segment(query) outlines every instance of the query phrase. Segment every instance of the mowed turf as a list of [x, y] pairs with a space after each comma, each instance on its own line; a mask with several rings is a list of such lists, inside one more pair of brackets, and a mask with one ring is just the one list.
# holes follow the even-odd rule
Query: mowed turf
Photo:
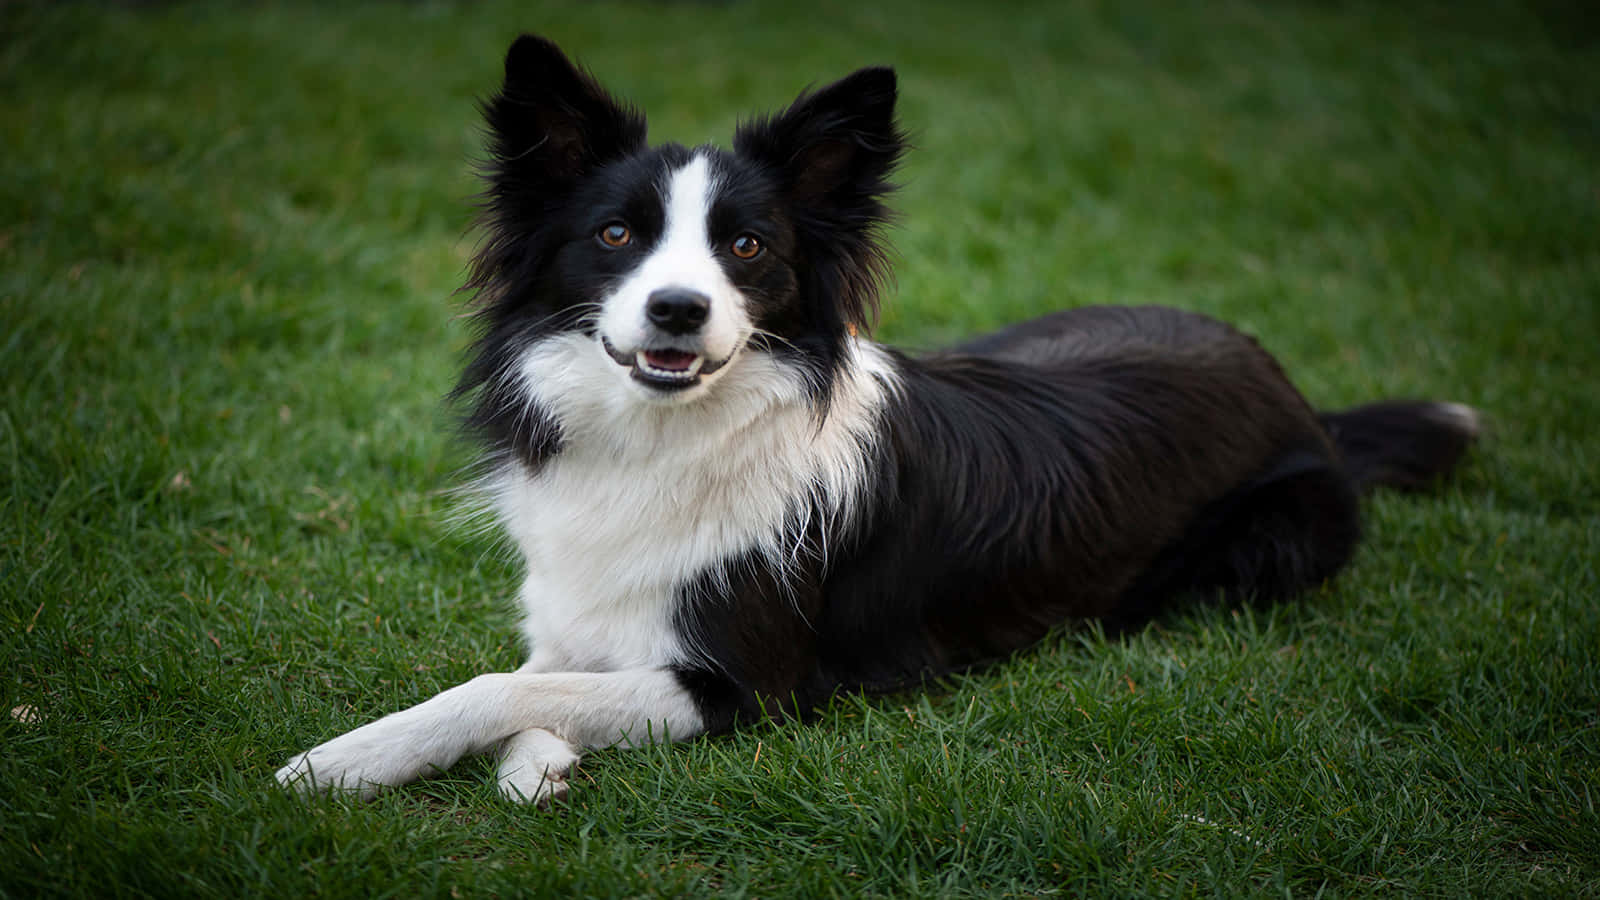
[[[947, 4], [823, 2], [292, 5], [4, 4], [0, 28], [0, 895], [571, 896], [1564, 895], [1600, 894], [1600, 31], [1583, 4]], [[923, 348], [1052, 309], [1099, 302], [1159, 302], [1227, 317], [1259, 337], [1318, 405], [1417, 395], [1480, 405], [1493, 428], [1457, 479], [1428, 496], [1374, 498], [1364, 547], [1343, 577], [1295, 605], [1263, 611], [1191, 607], [1120, 638], [1078, 628], [992, 668], [904, 696], [839, 698], [812, 723], [585, 759], [568, 808], [556, 816], [500, 802], [483, 760], [365, 803], [287, 797], [270, 776], [289, 755], [481, 672], [515, 667], [514, 559], [490, 532], [451, 523], [459, 471], [472, 460], [444, 405], [467, 337], [456, 290], [471, 252], [477, 100], [496, 87], [502, 51], [519, 30], [549, 33], [650, 114], [654, 140], [726, 141], [737, 120], [865, 64], [896, 64], [915, 150], [902, 173], [897, 276], [878, 335]]]

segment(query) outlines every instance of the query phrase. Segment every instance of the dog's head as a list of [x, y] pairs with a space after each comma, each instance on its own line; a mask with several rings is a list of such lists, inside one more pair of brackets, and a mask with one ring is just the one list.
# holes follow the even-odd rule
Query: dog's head
[[894, 121], [896, 80], [891, 68], [867, 68], [800, 98], [784, 111], [739, 126], [730, 152], [716, 147], [648, 146], [643, 116], [616, 100], [548, 40], [524, 35], [509, 48], [503, 89], [484, 105], [489, 133], [487, 236], [468, 286], [478, 291], [484, 330], [475, 371], [470, 367], [462, 387], [493, 392], [495, 375], [514, 351], [555, 335], [579, 335], [604, 361], [631, 403], [690, 404], [715, 395], [717, 383], [755, 352], [788, 364], [812, 394], [825, 399], [852, 330], [869, 324], [886, 267], [879, 231], [888, 214], [881, 202], [905, 142]]

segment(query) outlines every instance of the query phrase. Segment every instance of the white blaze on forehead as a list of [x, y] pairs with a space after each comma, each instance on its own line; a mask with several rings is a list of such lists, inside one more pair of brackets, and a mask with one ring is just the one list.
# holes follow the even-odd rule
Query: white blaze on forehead
[[[604, 301], [599, 327], [613, 346], [625, 353], [654, 346], [682, 346], [694, 342], [711, 363], [727, 359], [750, 330], [743, 296], [730, 281], [711, 243], [707, 222], [718, 186], [710, 160], [698, 152], [683, 166], [670, 172], [663, 183], [664, 229], [661, 238], [635, 270]], [[664, 289], [690, 290], [705, 295], [711, 303], [707, 323], [697, 335], [674, 339], [656, 332], [644, 313], [650, 294]]]
[[666, 191], [666, 213], [663, 240], [653, 256], [664, 256], [674, 262], [691, 263], [694, 249], [708, 256], [711, 248], [706, 226], [716, 185], [706, 156], [695, 154], [687, 165], [670, 174]]

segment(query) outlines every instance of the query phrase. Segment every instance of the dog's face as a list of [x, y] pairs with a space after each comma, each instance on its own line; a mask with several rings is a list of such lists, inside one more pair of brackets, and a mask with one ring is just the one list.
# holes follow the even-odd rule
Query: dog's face
[[805, 94], [783, 113], [740, 126], [732, 150], [646, 145], [644, 118], [612, 98], [550, 42], [525, 35], [508, 52], [504, 87], [484, 107], [490, 133], [488, 239], [476, 262], [471, 287], [478, 288], [485, 331], [462, 388], [494, 394], [496, 374], [515, 353], [553, 335], [582, 335], [633, 403], [680, 405], [703, 401], [751, 353], [764, 353], [790, 366], [810, 392], [824, 399], [851, 328], [868, 325], [885, 265], [877, 234], [887, 215], [881, 201], [904, 143], [894, 123], [895, 79], [891, 69], [864, 69], [815, 93]]
[[[573, 274], [572, 283], [584, 279], [583, 273], [600, 273], [580, 296], [596, 305], [594, 332], [603, 349], [649, 400], [687, 399], [706, 391], [757, 331], [766, 328], [769, 311], [794, 304], [797, 292], [793, 227], [772, 195], [770, 180], [757, 171], [738, 179], [736, 160], [725, 153], [660, 150], [642, 158], [627, 158], [602, 170], [586, 184], [579, 203], [588, 224], [556, 253], [554, 265]], [[755, 190], [729, 191], [730, 182], [747, 181]]]

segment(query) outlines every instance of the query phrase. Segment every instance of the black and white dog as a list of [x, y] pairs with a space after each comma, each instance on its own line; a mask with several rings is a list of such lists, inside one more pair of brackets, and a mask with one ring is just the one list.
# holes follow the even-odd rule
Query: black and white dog
[[486, 243], [474, 266], [481, 333], [457, 393], [490, 454], [482, 488], [528, 565], [521, 596], [531, 657], [516, 673], [485, 675], [309, 750], [276, 773], [283, 784], [369, 793], [444, 769], [469, 753], [498, 752], [500, 787], [509, 798], [543, 801], [566, 791], [565, 776], [585, 749], [687, 738], [762, 718], [802, 715], [836, 691], [895, 687], [1007, 655], [1073, 618], [1135, 622], [1178, 593], [1279, 599], [1323, 582], [1347, 561], [1358, 538], [1358, 494], [1372, 485], [1423, 486], [1450, 469], [1478, 432], [1477, 413], [1457, 404], [1391, 403], [1324, 415], [1313, 410], [1253, 339], [1203, 316], [1162, 308], [1083, 308], [1050, 315], [930, 356], [908, 357], [857, 335], [870, 324], [886, 267], [882, 236], [890, 174], [906, 146], [894, 119], [895, 73], [869, 67], [737, 129], [731, 150], [646, 145], [646, 124], [544, 39], [524, 36], [509, 49], [503, 89], [484, 107], [491, 136]]

